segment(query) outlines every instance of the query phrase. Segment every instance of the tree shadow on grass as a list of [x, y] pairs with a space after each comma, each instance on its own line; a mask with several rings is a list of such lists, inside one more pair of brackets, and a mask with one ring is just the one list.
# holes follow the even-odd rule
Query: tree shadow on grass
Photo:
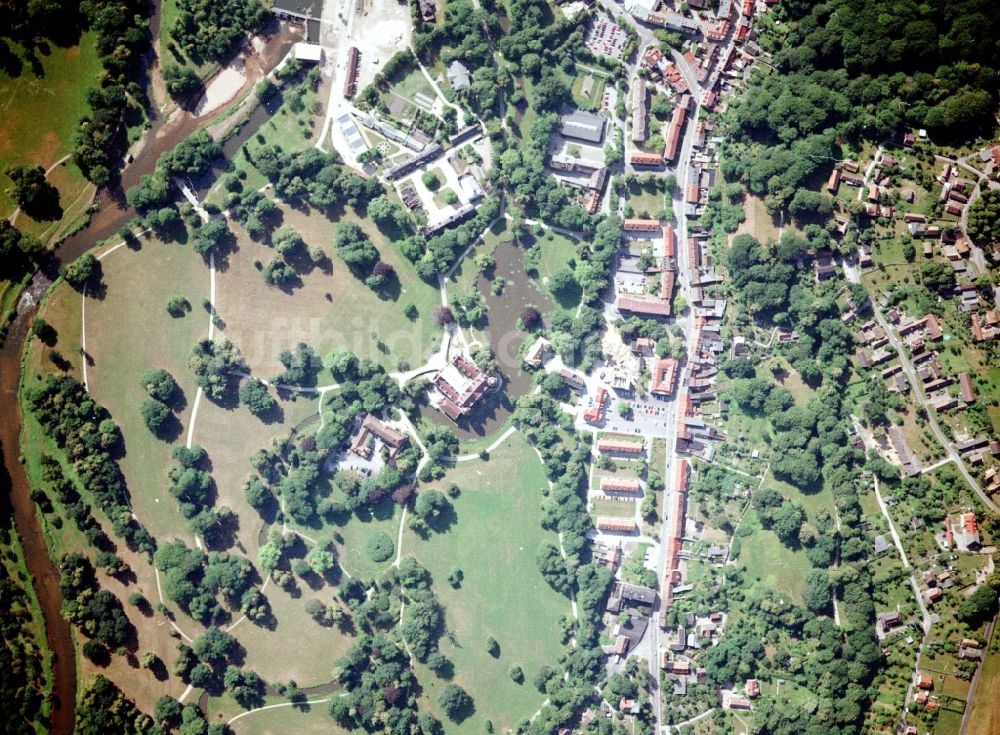
[[183, 431], [183, 426], [177, 416], [171, 412], [154, 434], [157, 438], [171, 444], [180, 436]]
[[398, 302], [401, 294], [401, 285], [397, 274], [394, 269], [392, 273], [388, 274], [380, 287], [374, 290], [380, 301], [390, 302]]
[[186, 396], [179, 384], [172, 392], [168, 399], [164, 402], [173, 412], [178, 413], [182, 412], [187, 407], [187, 401]]
[[436, 533], [446, 533], [457, 523], [458, 517], [453, 505], [447, 502], [447, 505], [435, 516], [425, 521], [428, 528]]
[[263, 423], [267, 425], [276, 424], [280, 424], [284, 422], [285, 415], [283, 409], [279, 403], [275, 402], [268, 410], [253, 413]]

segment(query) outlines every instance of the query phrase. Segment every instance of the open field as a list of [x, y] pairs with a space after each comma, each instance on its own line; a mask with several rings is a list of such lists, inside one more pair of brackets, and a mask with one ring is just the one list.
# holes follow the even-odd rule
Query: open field
[[[235, 735], [284, 735], [288, 733], [295, 733], [299, 735], [345, 735], [345, 731], [336, 724], [328, 712], [329, 702], [322, 702], [313, 705], [280, 707], [246, 716], [233, 723], [230, 728]], [[268, 698], [266, 705], [276, 704], [286, 700], [278, 698]], [[324, 696], [319, 699], [328, 698]]]
[[[185, 686], [178, 678], [158, 679], [151, 670], [140, 669], [136, 658], [113, 656], [108, 666], [98, 666], [86, 658], [79, 659], [80, 680], [86, 681], [99, 673], [128, 688], [129, 694], [143, 710], [150, 710], [158, 697], [166, 693], [178, 697]], [[80, 312], [81, 296], [63, 282], [49, 293], [41, 310], [41, 316], [57, 330], [58, 338], [53, 348], [67, 357], [72, 366], [68, 372], [77, 379], [81, 379], [80, 357], [75, 348], [80, 344]], [[168, 635], [164, 616], [159, 612], [148, 616], [127, 603], [123, 609], [137, 632], [136, 655], [149, 651], [157, 655], [169, 671], [176, 656], [177, 641]], [[98, 571], [99, 584], [123, 600], [136, 591], [154, 603], [158, 600], [154, 571], [145, 556], [131, 552], [122, 544], [115, 551], [136, 575], [134, 579], [121, 580]], [[52, 522], [53, 515], [38, 514], [50, 553], [55, 559], [73, 551], [93, 557], [94, 549], [74, 523], [64, 522], [59, 526]], [[23, 421], [22, 450], [28, 475], [33, 482], [42, 486], [39, 462], [43, 452], [58, 458], [63, 456], [52, 440], [45, 436], [33, 415], [26, 412]], [[26, 353], [25, 368], [26, 385], [32, 385], [42, 374], [56, 372], [48, 356], [50, 348], [33, 339]], [[109, 536], [114, 537], [110, 522], [99, 510], [94, 516]], [[182, 624], [190, 635], [197, 635], [202, 627], [182, 617]], [[94, 499], [88, 489], [78, 485], [82, 498], [93, 507]], [[65, 517], [66, 511], [55, 497], [51, 499], [58, 515]], [[63, 462], [64, 472], [71, 476], [71, 469]]]
[[635, 518], [635, 501], [616, 501], [600, 499], [593, 501], [593, 516], [599, 517]]
[[779, 593], [789, 594], [797, 604], [802, 604], [802, 593], [804, 586], [804, 575], [811, 568], [808, 559], [803, 551], [789, 549], [780, 542], [773, 532], [762, 528], [755, 510], [751, 509], [744, 516], [741, 526], [753, 530], [749, 536], [740, 536], [742, 549], [738, 561], [744, 568], [750, 582], [757, 581], [763, 587]]
[[399, 96], [413, 101], [417, 93], [422, 94], [433, 100], [437, 96], [433, 89], [421, 72], [419, 68], [414, 67], [400, 80], [393, 82], [392, 87], [392, 91]]
[[[345, 349], [394, 370], [402, 359], [413, 367], [424, 363], [439, 345], [440, 332], [430, 317], [433, 307], [439, 303], [438, 292], [417, 276], [413, 267], [378, 229], [349, 210], [333, 222], [317, 212], [302, 213], [282, 204], [283, 223], [299, 232], [307, 245], [320, 245], [330, 257], [328, 270], [317, 268], [300, 272], [300, 283], [286, 289], [265, 284], [254, 263], [268, 263], [276, 253], [266, 245], [253, 241], [235, 222], [231, 225], [237, 236], [238, 251], [228, 257], [228, 266], [217, 274], [217, 307], [225, 322], [221, 331], [240, 347], [253, 374], [268, 378], [283, 370], [278, 359], [280, 352], [303, 341], [313, 347], [318, 355]], [[351, 274], [331, 245], [337, 222], [358, 222], [377, 248], [382, 259], [395, 269], [399, 287], [383, 298]], [[415, 304], [420, 317], [414, 322], [403, 315], [406, 304]]]
[[[181, 443], [189, 424], [197, 387], [188, 366], [189, 351], [196, 341], [207, 337], [209, 317], [200, 304], [209, 291], [209, 270], [201, 259], [189, 246], [144, 239], [138, 251], [122, 246], [101, 261], [106, 292], [101, 299], [88, 297], [86, 305], [87, 350], [93, 362], [88, 368], [89, 387], [96, 401], [107, 407], [123, 432], [126, 454], [121, 461], [137, 515], [157, 539], [183, 538], [188, 544], [194, 543], [180, 516], [177, 503], [167, 490], [166, 472], [170, 465], [170, 444], [151, 435], [138, 411], [146, 396], [139, 379], [150, 368], [165, 368], [175, 379], [184, 395], [176, 414]], [[166, 312], [167, 301], [176, 294], [186, 298], [193, 308], [186, 316], [175, 319]]]
[[245, 667], [256, 672], [267, 681], [294, 681], [303, 688], [330, 682], [336, 661], [345, 654], [354, 643], [354, 636], [335, 627], [322, 627], [305, 610], [305, 603], [314, 598], [328, 605], [333, 599], [333, 590], [326, 584], [312, 590], [301, 578], [298, 582], [299, 594], [291, 595], [269, 581], [264, 591], [276, 620], [275, 628], [270, 629], [255, 625], [249, 621], [243, 621], [230, 633], [247, 649]]
[[816, 492], [806, 493], [787, 483], [777, 479], [769, 472], [763, 482], [763, 486], [770, 487], [776, 490], [788, 499], [798, 501], [804, 508], [810, 522], [815, 523], [817, 515], [824, 511], [829, 511], [834, 505], [832, 494], [824, 488]]
[[[341, 519], [336, 523], [323, 522], [319, 529], [309, 528], [302, 529], [304, 533], [319, 540], [334, 540], [337, 547], [339, 563], [350, 576], [369, 579], [384, 571], [391, 566], [395, 558], [395, 554], [387, 561], [379, 563], [373, 561], [366, 553], [365, 545], [369, 538], [379, 532], [386, 533], [396, 545], [402, 512], [399, 506], [389, 498], [385, 499], [372, 509], [364, 508]], [[344, 500], [342, 494], [335, 490], [331, 496], [335, 500]], [[320, 490], [320, 494], [327, 492], [325, 488]], [[297, 528], [293, 523], [289, 523], [290, 527]]]
[[743, 205], [745, 220], [739, 227], [736, 234], [750, 234], [763, 244], [771, 240], [777, 240], [779, 236], [779, 227], [780, 221], [769, 214], [762, 199], [748, 193], [744, 197]]
[[660, 179], [654, 179], [651, 183], [644, 185], [637, 182], [631, 185], [626, 185], [626, 207], [631, 209], [636, 217], [645, 218], [649, 217], [654, 218], [667, 207], [665, 193], [659, 189]]
[[[454, 501], [455, 523], [447, 532], [422, 540], [409, 531], [404, 533], [403, 554], [414, 556], [433, 573], [437, 596], [446, 610], [447, 627], [456, 642], [441, 640], [441, 652], [455, 664], [455, 682], [465, 688], [475, 700], [476, 713], [460, 725], [447, 724], [448, 733], [481, 733], [484, 719], [490, 719], [499, 733], [535, 713], [544, 698], [529, 683], [538, 668], [557, 659], [561, 651], [558, 619], [571, 613], [568, 599], [552, 591], [541, 577], [534, 558], [541, 542], [558, 543], [555, 534], [540, 529], [539, 505], [546, 482], [538, 457], [518, 434], [494, 452], [488, 462], [472, 461], [460, 464], [442, 479], [442, 488], [454, 481], [463, 491]], [[415, 668], [424, 691], [419, 705], [439, 715], [436, 699], [446, 682], [435, 678], [425, 667]], [[456, 590], [445, 583], [445, 577], [456, 567], [463, 571], [465, 580]], [[517, 686], [506, 673], [512, 665], [522, 666], [527, 682]], [[485, 651], [485, 637], [494, 636], [502, 651], [496, 660]]]
[[[248, 557], [255, 560], [258, 547], [258, 534], [264, 524], [258, 513], [246, 501], [242, 485], [253, 473], [250, 457], [259, 449], [271, 447], [273, 439], [286, 437], [292, 428], [316, 411], [316, 401], [310, 397], [301, 397], [293, 401], [280, 401], [282, 421], [273, 423], [264, 423], [243, 406], [227, 407], [214, 403], [203, 396], [193, 434], [193, 443], [204, 447], [212, 463], [212, 473], [217, 489], [216, 503], [231, 509], [238, 517], [237, 541], [245, 547]], [[166, 499], [175, 506], [173, 498]]]
[[[125, 436], [125, 455], [121, 461], [138, 517], [161, 540], [177, 537], [194, 543], [174, 499], [165, 491], [170, 445], [150, 435], [136, 410], [144, 398], [138, 379], [149, 366], [166, 367], [179, 382], [188, 402], [178, 415], [186, 431], [196, 390], [186, 365], [188, 346], [207, 332], [207, 316], [200, 307], [182, 319], [169, 318], [163, 306], [174, 288], [197, 305], [203, 288], [207, 294], [208, 272], [201, 259], [186, 246], [147, 240], [137, 252], [123, 246], [102, 261], [105, 289], [102, 299], [87, 299], [88, 353], [94, 361], [87, 371], [94, 397], [109, 408]], [[269, 584], [266, 590], [276, 622], [272, 631], [243, 620], [232, 632], [247, 651], [245, 664], [270, 681], [295, 679], [304, 687], [328, 681], [335, 662], [351, 646], [352, 636], [318, 626], [305, 611], [303, 597], [331, 598], [330, 588], [312, 591], [302, 583], [300, 596], [294, 597]], [[243, 498], [242, 482], [250, 473], [249, 454], [288, 432], [291, 426], [317, 410], [312, 398], [283, 404], [284, 421], [266, 426], [243, 408], [225, 409], [205, 399], [201, 403], [193, 439], [208, 451], [218, 492], [217, 503], [233, 510], [239, 520], [236, 539], [251, 559], [255, 558], [261, 519]], [[161, 683], [147, 670], [137, 670], [123, 657], [114, 657], [109, 667], [99, 669], [88, 661], [81, 661], [84, 677], [102, 672], [126, 688], [147, 712], [163, 692], [178, 696], [185, 687], [176, 677]], [[80, 344], [81, 296], [63, 283], [47, 299], [43, 315], [60, 333], [55, 348], [76, 364], [71, 373], [82, 378], [75, 346]], [[129, 605], [124, 608], [138, 631], [139, 651], [154, 651], [171, 668], [178, 642], [168, 635], [162, 615], [147, 617]], [[102, 574], [101, 584], [125, 600], [135, 590], [154, 603], [158, 600], [155, 575], [146, 561], [122, 548], [118, 551], [137, 574], [138, 580], [129, 586]], [[75, 550], [91, 554], [89, 545], [73, 524], [64, 524], [60, 531], [48, 527], [48, 541], [55, 555]], [[30, 415], [25, 422], [26, 459], [36, 468], [40, 450], [54, 451]], [[48, 348], [36, 340], [29, 349], [29, 377], [46, 368]], [[202, 627], [175, 609], [178, 624], [191, 636], [200, 634]], [[323, 655], [316, 656], [316, 636], [324, 638]], [[156, 272], [160, 278], [139, 277]], [[183, 443], [186, 432], [174, 444]]]
[[[70, 139], [79, 121], [87, 110], [86, 97], [89, 83], [96, 79], [100, 71], [93, 33], [86, 33], [81, 36], [79, 45], [68, 48], [49, 46], [49, 54], [39, 55], [44, 77], [36, 77], [27, 66], [20, 76], [12, 78], [0, 72], [0, 107], [3, 123], [0, 133], [0, 173], [17, 164], [39, 165], [47, 169], [71, 152]], [[69, 160], [54, 170], [47, 179], [58, 188], [64, 214], [60, 223], [35, 222], [21, 212], [16, 223], [21, 230], [40, 236], [54, 234], [62, 222], [67, 223], [80, 215], [88, 202], [85, 193], [91, 188], [79, 169]], [[4, 174], [0, 188], [0, 210], [5, 218], [17, 207], [11, 197], [9, 180]]]

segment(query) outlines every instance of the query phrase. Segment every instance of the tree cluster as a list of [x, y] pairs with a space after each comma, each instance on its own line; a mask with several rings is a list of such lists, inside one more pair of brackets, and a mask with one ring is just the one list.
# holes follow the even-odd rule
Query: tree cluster
[[222, 61], [236, 48], [248, 32], [255, 31], [263, 25], [269, 16], [267, 9], [257, 0], [177, 0], [177, 19], [170, 30], [170, 36], [195, 62]]
[[[133, 516], [130, 508], [127, 487], [116, 457], [120, 448], [121, 438], [118, 428], [106, 410], [94, 401], [82, 384], [67, 376], [49, 376], [43, 383], [27, 392], [27, 402], [45, 432], [64, 453], [73, 471], [111, 521], [116, 534], [123, 538], [131, 549], [152, 552], [155, 542]], [[85, 506], [79, 506], [85, 514]], [[73, 497], [67, 493], [64, 497]]]
[[[80, 121], [71, 141], [74, 161], [87, 179], [99, 186], [111, 184], [117, 180], [127, 144], [126, 130], [129, 118], [128, 107], [141, 107], [145, 101], [145, 96], [138, 82], [143, 70], [142, 56], [147, 50], [149, 34], [146, 7], [142, 0], [92, 0], [79, 5], [84, 24], [95, 33], [98, 53], [103, 69], [96, 86], [87, 91], [88, 111]], [[51, 25], [57, 26], [63, 22], [61, 17]]]

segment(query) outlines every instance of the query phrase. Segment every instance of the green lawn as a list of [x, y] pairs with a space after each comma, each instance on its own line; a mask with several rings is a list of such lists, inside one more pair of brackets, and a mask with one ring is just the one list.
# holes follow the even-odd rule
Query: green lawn
[[630, 186], [626, 186], [626, 207], [631, 207], [636, 217], [649, 217], [654, 218], [667, 207], [665, 193], [658, 188], [661, 179], [653, 179], [650, 184], [642, 185], [637, 182]]
[[975, 696], [970, 706], [972, 707], [967, 735], [989, 735], [1000, 729], [1000, 636], [995, 627], [993, 637], [987, 649], [987, 654], [983, 662], [979, 680]]
[[601, 499], [594, 501], [594, 515], [598, 517], [635, 518], [635, 502], [631, 501], [614, 501]]
[[[415, 367], [425, 363], [439, 345], [440, 331], [431, 317], [434, 306], [440, 303], [439, 292], [417, 276], [413, 266], [375, 226], [348, 209], [334, 221], [315, 211], [304, 213], [281, 204], [283, 222], [301, 234], [306, 244], [322, 246], [330, 258], [328, 271], [318, 268], [300, 273], [301, 283], [287, 290], [265, 284], [255, 264], [269, 262], [276, 253], [266, 245], [252, 240], [234, 223], [239, 250], [228, 257], [228, 266], [217, 274], [218, 307], [225, 324], [222, 331], [241, 348], [253, 373], [267, 378], [283, 370], [278, 359], [280, 352], [304, 341], [320, 355], [344, 348], [395, 371], [400, 359]], [[394, 267], [399, 287], [382, 296], [351, 274], [331, 244], [338, 221], [358, 222], [378, 249], [381, 259]], [[415, 304], [420, 316], [413, 322], [403, 314], [407, 304]]]
[[804, 575], [811, 567], [807, 557], [803, 551], [790, 549], [780, 542], [773, 532], [762, 528], [755, 510], [751, 509], [745, 515], [741, 525], [752, 530], [750, 536], [741, 536], [741, 550], [738, 561], [745, 569], [749, 580], [755, 580], [763, 587], [781, 594], [788, 594], [798, 604], [802, 604], [802, 593], [804, 586]]
[[[328, 712], [329, 703], [324, 702], [309, 706], [289, 706], [264, 711], [243, 717], [232, 724], [231, 729], [235, 735], [284, 735], [288, 733], [296, 733], [300, 735], [347, 735], [345, 731], [336, 724]], [[265, 705], [269, 705], [288, 701], [281, 698], [267, 698]], [[337, 696], [336, 693], [332, 695], [324, 695], [318, 699], [325, 699], [329, 696]], [[211, 710], [208, 721], [213, 722]]]
[[550, 230], [546, 230], [536, 238], [536, 247], [540, 247], [541, 253], [538, 268], [538, 274], [543, 283], [557, 270], [568, 266], [569, 262], [577, 258], [577, 241], [570, 237]]
[[292, 596], [270, 581], [265, 589], [276, 623], [272, 630], [243, 621], [230, 633], [247, 649], [245, 668], [252, 670], [269, 682], [295, 680], [300, 687], [314, 686], [330, 681], [337, 660], [347, 653], [354, 642], [354, 637], [333, 627], [324, 627], [314, 621], [305, 610], [305, 603], [314, 598], [328, 605], [333, 602], [334, 591], [326, 584], [315, 590], [299, 578], [298, 583], [299, 596]]
[[[96, 401], [107, 407], [122, 430], [126, 450], [121, 465], [127, 479], [136, 512], [153, 536], [162, 541], [177, 537], [193, 542], [174, 498], [169, 494], [165, 473], [170, 464], [171, 445], [151, 435], [138, 412], [146, 396], [140, 385], [141, 374], [153, 367], [165, 368], [175, 378], [184, 395], [184, 408], [176, 414], [182, 431], [176, 440], [183, 444], [198, 386], [187, 365], [192, 344], [208, 335], [209, 317], [200, 304], [210, 291], [210, 273], [203, 261], [189, 246], [143, 239], [140, 251], [122, 247], [101, 261], [106, 292], [101, 299], [88, 297], [86, 305], [87, 350], [94, 363], [88, 367], [89, 387]], [[173, 294], [185, 297], [193, 310], [182, 318], [173, 318], [165, 310], [166, 303]]]
[[[285, 151], [293, 151], [305, 149], [313, 145], [313, 138], [319, 131], [319, 119], [313, 114], [316, 92], [307, 86], [306, 91], [302, 98], [303, 106], [300, 112], [293, 111], [291, 102], [286, 100], [270, 118], [267, 122], [260, 127], [256, 134], [246, 141], [231, 159], [229, 169], [236, 171], [240, 174], [244, 191], [251, 191], [259, 189], [268, 183], [267, 179], [250, 161], [256, 152], [265, 146], [276, 145]], [[228, 192], [223, 188], [220, 177], [212, 187], [204, 200], [222, 207]], [[293, 87], [285, 87], [286, 94], [290, 95], [289, 91]]]
[[777, 479], [769, 472], [763, 484], [776, 490], [789, 500], [795, 500], [801, 503], [806, 512], [810, 522], [815, 522], [817, 514], [824, 510], [832, 512], [834, 506], [832, 494], [824, 488], [816, 492], [806, 493], [791, 485]]
[[[544, 698], [529, 683], [540, 666], [555, 663], [561, 652], [558, 618], [571, 615], [569, 600], [551, 590], [537, 570], [535, 556], [542, 541], [557, 543], [556, 535], [541, 529], [539, 508], [546, 482], [541, 464], [531, 447], [517, 434], [493, 453], [489, 462], [472, 461], [459, 464], [439, 483], [443, 487], [455, 482], [463, 491], [454, 501], [455, 523], [447, 532], [422, 540], [408, 530], [404, 535], [403, 554], [412, 554], [433, 573], [436, 594], [446, 610], [447, 627], [455, 642], [442, 638], [441, 652], [455, 664], [455, 682], [465, 688], [475, 700], [475, 714], [460, 725], [447, 724], [448, 733], [482, 733], [485, 719], [492, 720], [497, 732], [503, 732], [535, 713]], [[446, 682], [434, 677], [425, 667], [415, 667], [423, 689], [420, 706], [439, 714], [436, 699]], [[464, 581], [458, 590], [451, 587], [444, 580], [456, 566], [464, 572]], [[517, 686], [506, 673], [512, 665], [522, 666], [526, 683]], [[485, 651], [485, 637], [494, 636], [502, 651], [496, 660]]]
[[[578, 68], [577, 73], [572, 85], [572, 95], [575, 103], [583, 108], [600, 108], [607, 79], [605, 75], [582, 68]], [[588, 92], [584, 94], [584, 86], [590, 78], [590, 87]]]
[[[341, 523], [324, 523], [320, 529], [301, 529], [309, 536], [319, 539], [333, 539], [338, 547], [340, 565], [352, 576], [369, 579], [384, 571], [393, 564], [396, 554], [384, 562], [374, 562], [367, 554], [365, 548], [366, 542], [375, 534], [381, 532], [386, 534], [391, 538], [394, 548], [397, 543], [400, 519], [402, 512], [399, 506], [387, 498], [372, 511], [364, 510], [343, 519]], [[338, 491], [334, 491], [334, 499], [342, 499]]]
[[431, 86], [423, 75], [419, 68], [414, 68], [407, 75], [397, 82], [392, 85], [393, 92], [401, 97], [414, 100], [416, 94], [420, 93], [428, 97], [432, 100], [436, 98], [436, 94]]
[[960, 731], [963, 717], [963, 712], [944, 707], [938, 711], [933, 730], [934, 735], [954, 735]]
[[[96, 51], [94, 33], [82, 34], [79, 46], [67, 48], [50, 46], [48, 55], [39, 55], [43, 76], [37, 78], [28, 67], [15, 79], [0, 72], [0, 115], [3, 121], [0, 131], [0, 173], [17, 164], [39, 165], [46, 169], [71, 152], [70, 140], [81, 118], [87, 110], [86, 94], [101, 70]], [[49, 180], [59, 191], [63, 216], [60, 222], [35, 222], [22, 213], [16, 223], [19, 228], [46, 239], [80, 216], [88, 203], [86, 194], [91, 188], [79, 170], [70, 160], [49, 174]], [[5, 218], [11, 215], [16, 205], [9, 194], [10, 180], [3, 174], [0, 189], [0, 210]]]

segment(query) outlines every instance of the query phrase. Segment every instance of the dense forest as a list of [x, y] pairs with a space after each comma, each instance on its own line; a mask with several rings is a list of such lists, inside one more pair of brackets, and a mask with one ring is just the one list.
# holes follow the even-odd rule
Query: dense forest
[[0, 714], [5, 724], [5, 732], [18, 735], [36, 732], [34, 724], [43, 720], [42, 705], [45, 697], [44, 686], [43, 655], [33, 635], [33, 603], [24, 588], [25, 580], [18, 577], [14, 525], [7, 518], [1, 533], [4, 549], [4, 558], [0, 566], [0, 607], [5, 611], [0, 621]]
[[926, 128], [935, 139], [963, 141], [991, 128], [1000, 88], [1000, 18], [991, 0], [960, 0], [956, 2], [833, 0], [817, 3], [807, 0], [786, 0], [775, 7], [774, 19], [783, 23], [763, 35], [762, 47], [772, 47], [773, 70], [752, 76], [748, 93], [733, 105], [731, 119], [732, 142], [722, 164], [727, 180], [742, 180], [753, 193], [766, 196], [772, 211], [789, 203], [798, 189], [829, 169], [829, 158], [839, 158], [839, 142], [861, 139], [882, 140], [908, 126]]

